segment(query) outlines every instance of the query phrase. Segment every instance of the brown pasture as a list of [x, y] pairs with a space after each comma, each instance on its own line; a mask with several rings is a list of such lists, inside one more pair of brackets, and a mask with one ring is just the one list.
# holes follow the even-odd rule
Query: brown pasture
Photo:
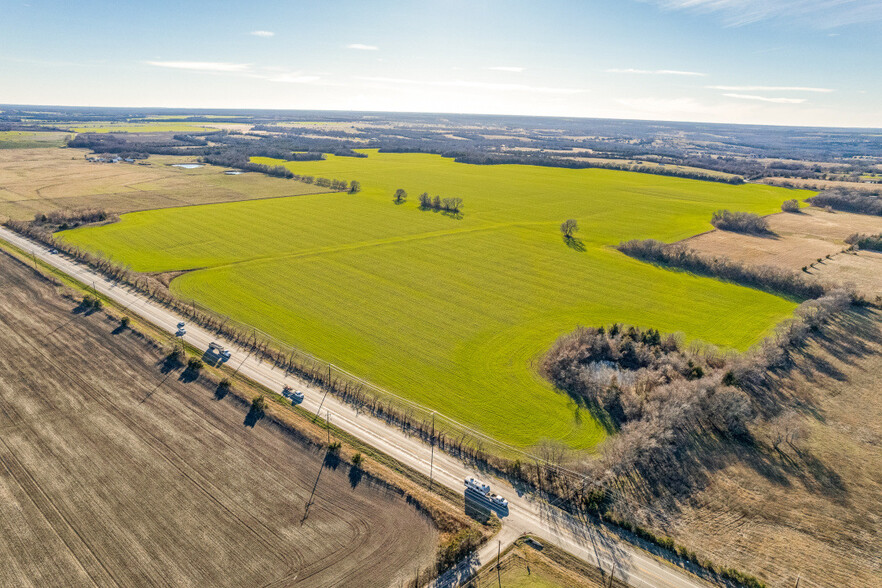
[[832, 283], [851, 284], [870, 301], [882, 293], [882, 254], [869, 251], [844, 253], [848, 246], [844, 240], [853, 233], [882, 234], [882, 217], [838, 212], [830, 213], [816, 208], [803, 208], [800, 213], [780, 213], [767, 217], [773, 236], [758, 236], [715, 230], [684, 240], [689, 247], [703, 253], [723, 256], [750, 264], [777, 266], [797, 270], [804, 268], [810, 276]]
[[191, 170], [173, 167], [173, 163], [193, 162], [196, 158], [173, 156], [150, 156], [145, 165], [126, 163], [89, 163], [85, 157], [88, 151], [67, 148], [0, 150], [0, 216], [21, 220], [31, 219], [36, 214], [60, 209], [99, 208], [118, 213], [160, 208], [321, 193], [327, 189], [297, 181], [270, 177], [257, 173], [227, 175], [228, 168], [206, 166]]
[[0, 586], [143, 585], [261, 586], [396, 585], [432, 560], [439, 535], [429, 520], [383, 485], [350, 476], [347, 465], [326, 462], [324, 453], [305, 445], [269, 421], [248, 419], [246, 407], [232, 395], [219, 394], [203, 377], [191, 382], [179, 367], [164, 366], [160, 350], [102, 313], [83, 313], [20, 263], [0, 253]]

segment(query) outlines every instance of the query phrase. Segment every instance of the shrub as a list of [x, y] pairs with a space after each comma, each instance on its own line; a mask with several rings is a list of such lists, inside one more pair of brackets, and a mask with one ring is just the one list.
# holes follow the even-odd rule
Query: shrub
[[122, 328], [126, 328], [130, 325], [130, 321], [129, 317], [125, 316], [123, 316], [120, 321], [120, 325]]
[[231, 388], [232, 384], [231, 380], [229, 378], [225, 378], [220, 381], [218, 388], [221, 390], [228, 390]]
[[855, 233], [846, 238], [846, 242], [860, 249], [882, 251], [882, 233], [874, 235], [860, 234]]
[[340, 450], [342, 446], [341, 442], [338, 441], [334, 441], [329, 444], [328, 448], [328, 452], [332, 454], [339, 454]]
[[203, 369], [204, 364], [200, 358], [193, 357], [188, 360], [187, 365], [187, 369], [192, 372], [197, 372]]
[[266, 401], [265, 397], [261, 395], [258, 395], [253, 398], [251, 406], [251, 410], [257, 413], [263, 413], [266, 408]]
[[711, 223], [717, 229], [743, 233], [749, 233], [758, 234], [768, 232], [768, 226], [765, 218], [756, 214], [744, 212], [735, 212], [727, 210], [720, 210], [713, 213]]
[[793, 213], [795, 212], [799, 212], [799, 204], [798, 200], [794, 199], [790, 199], [782, 203], [781, 208], [782, 212], [789, 212]]
[[357, 467], [361, 465], [363, 461], [363, 457], [362, 453], [358, 452], [353, 455], [352, 460], [353, 465]]

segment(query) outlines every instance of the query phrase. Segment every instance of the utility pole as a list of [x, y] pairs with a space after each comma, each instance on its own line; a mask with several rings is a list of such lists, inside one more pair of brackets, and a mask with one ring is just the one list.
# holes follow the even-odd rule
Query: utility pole
[[433, 478], [433, 464], [434, 450], [434, 446], [435, 438], [434, 440], [435, 424], [435, 413], [433, 410], [432, 415], [432, 428], [430, 446], [431, 444], [430, 465], [430, 483], [429, 487], [432, 488]]
[[329, 409], [327, 412], [326, 410], [327, 418], [326, 417], [327, 424], [328, 444], [329, 448], [331, 443], [330, 438], [330, 416]]
[[37, 262], [34, 249], [33, 251], [32, 249], [32, 255], [34, 263], [34, 267], [36, 271], [37, 269]]
[[501, 588], [501, 582], [500, 559], [501, 545], [501, 541], [502, 540], [498, 541], [497, 564], [496, 563], [497, 572], [498, 584], [499, 588]]

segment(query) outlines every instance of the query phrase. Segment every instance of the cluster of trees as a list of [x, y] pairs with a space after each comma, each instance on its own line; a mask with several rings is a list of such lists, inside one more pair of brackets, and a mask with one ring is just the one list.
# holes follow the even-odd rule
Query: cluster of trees
[[826, 288], [824, 284], [811, 280], [801, 273], [774, 266], [762, 265], [752, 266], [725, 258], [707, 256], [690, 249], [682, 243], [668, 244], [653, 239], [628, 241], [618, 244], [618, 250], [632, 257], [653, 263], [675, 267], [692, 272], [774, 292], [805, 299], [819, 298], [825, 294]]
[[763, 234], [769, 231], [767, 222], [765, 218], [756, 214], [752, 213], [724, 210], [718, 210], [712, 214], [711, 224], [718, 229], [743, 233]]
[[431, 198], [427, 192], [423, 192], [418, 198], [420, 208], [424, 210], [432, 210], [448, 212], [455, 214], [459, 214], [463, 206], [463, 202], [461, 198], [455, 197], [446, 197], [442, 199], [438, 194]]
[[813, 207], [829, 207], [836, 210], [871, 215], [882, 215], [882, 193], [871, 193], [841, 188], [836, 189], [826, 190], [813, 197], [806, 199]]
[[633, 476], [677, 490], [678, 483], [688, 484], [683, 471], [683, 457], [698, 437], [708, 441], [730, 439], [748, 443], [752, 442], [749, 428], [755, 416], [770, 408], [767, 391], [774, 387], [772, 372], [792, 365], [792, 354], [805, 342], [810, 333], [849, 307], [851, 299], [847, 292], [836, 290], [820, 298], [801, 303], [792, 319], [781, 324], [774, 334], [744, 354], [721, 354], [712, 348], [702, 350], [684, 347], [678, 337], [633, 327], [581, 328], [559, 339], [542, 361], [542, 372], [560, 388], [604, 410], [620, 432], [604, 447], [602, 459], [594, 465], [592, 473], [603, 487], [613, 486]]
[[118, 214], [110, 213], [104, 209], [92, 208], [85, 209], [63, 210], [58, 210], [47, 213], [39, 213], [35, 215], [34, 222], [35, 225], [51, 225], [62, 230], [73, 228], [82, 224], [119, 220]]
[[846, 242], [860, 249], [869, 250], [882, 251], [882, 233], [873, 235], [855, 233], [846, 238]]

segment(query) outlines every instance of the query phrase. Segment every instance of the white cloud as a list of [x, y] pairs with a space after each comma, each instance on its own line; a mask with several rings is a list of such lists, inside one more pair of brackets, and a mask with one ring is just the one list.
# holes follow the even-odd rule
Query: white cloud
[[733, 93], [726, 93], [722, 95], [724, 96], [738, 99], [759, 101], [782, 104], [800, 104], [806, 102], [806, 99], [802, 98], [768, 97], [753, 95], [748, 95]]
[[519, 73], [523, 72], [525, 68], [521, 67], [509, 66], [496, 66], [492, 67], [489, 67], [485, 69], [496, 71], [508, 72]]
[[681, 0], [643, 0], [669, 10], [686, 10], [698, 13], [706, 13], [719, 14], [727, 26], [742, 26], [766, 20], [777, 20], [800, 23], [819, 29], [828, 29], [836, 27], [882, 20], [882, 4], [877, 0]]
[[603, 70], [607, 73], [633, 74], [646, 75], [666, 75], [689, 76], [706, 76], [707, 74], [698, 72], [675, 70], [648, 70], [628, 68], [628, 69], [614, 69]]
[[345, 46], [349, 49], [360, 50], [371, 51], [375, 51], [380, 50], [378, 46], [362, 44], [360, 43], [355, 43]]
[[737, 92], [762, 91], [788, 91], [803, 92], [826, 93], [834, 92], [835, 90], [827, 88], [792, 86], [732, 86], [719, 85], [715, 86], [706, 86], [707, 89], [711, 89]]
[[254, 36], [269, 38], [267, 37], [272, 37], [276, 34], [274, 32], [263, 30], [256, 30], [249, 33]]
[[209, 72], [243, 72], [249, 69], [249, 64], [242, 64], [223, 62], [208, 62], [186, 61], [148, 61], [144, 63], [158, 67]]
[[548, 87], [542, 86], [532, 86], [521, 84], [513, 84], [466, 81], [462, 80], [440, 81], [429, 81], [384, 77], [356, 77], [355, 79], [369, 82], [404, 85], [438, 87], [463, 88], [505, 91], [528, 92], [547, 94], [577, 94], [586, 91], [582, 89]]

